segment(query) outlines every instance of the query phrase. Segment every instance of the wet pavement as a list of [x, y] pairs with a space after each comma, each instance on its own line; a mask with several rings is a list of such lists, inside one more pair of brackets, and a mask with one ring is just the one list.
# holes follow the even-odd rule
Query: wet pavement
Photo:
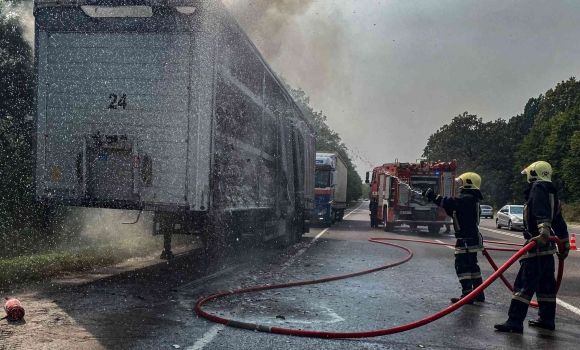
[[[336, 331], [364, 331], [391, 327], [414, 321], [432, 314], [448, 306], [449, 298], [460, 293], [453, 266], [453, 250], [445, 247], [406, 242], [402, 244], [413, 250], [414, 256], [412, 260], [400, 266], [363, 276], [316, 285], [230, 296], [209, 304], [205, 309], [223, 317], [260, 324], [299, 329]], [[188, 340], [185, 333], [181, 342], [189, 349], [260, 349], [271, 348], [314, 349], [325, 348], [348, 349], [409, 349], [414, 348], [463, 349], [519, 349], [525, 347], [548, 349], [572, 348], [576, 346], [580, 322], [580, 315], [558, 306], [557, 332], [540, 331], [526, 327], [523, 335], [496, 333], [492, 325], [506, 319], [511, 294], [499, 280], [487, 289], [487, 302], [463, 307], [454, 313], [424, 327], [398, 334], [374, 338], [351, 340], [330, 340], [301, 338], [261, 333], [225, 327], [203, 321], [206, 331], [200, 338]], [[399, 228], [390, 233], [370, 228], [367, 211], [364, 205], [320, 236], [321, 230], [314, 230], [305, 240], [320, 237], [280, 273], [273, 265], [262, 271], [251, 271], [246, 279], [269, 275], [262, 283], [271, 283], [318, 278], [357, 271], [400, 260], [406, 256], [406, 252], [398, 248], [370, 243], [366, 240], [371, 237], [393, 237], [427, 239], [453, 242], [453, 236], [443, 233], [436, 235]], [[518, 242], [517, 233], [495, 229], [493, 220], [482, 221], [482, 232], [486, 238]], [[576, 305], [580, 305], [573, 287], [578, 285], [573, 273], [566, 273], [560, 297]], [[212, 291], [222, 291], [236, 286], [235, 280], [223, 280], [203, 288]], [[179, 290], [183, 293], [180, 303], [190, 306], [193, 300], [184, 296], [189, 293], [203, 295], [199, 289], [193, 291], [186, 285]], [[574, 252], [569, 260], [570, 272], [577, 271], [580, 252]], [[510, 252], [490, 252], [498, 264], [509, 258]], [[484, 257], [480, 256], [480, 262], [485, 278], [493, 272]], [[515, 280], [516, 268], [511, 268], [506, 275], [510, 281]], [[529, 316], [535, 316], [536, 309], [530, 309]]]
[[[579, 279], [580, 252], [570, 252], [559, 300], [569, 308], [558, 306], [555, 332], [525, 328], [523, 335], [494, 332], [492, 324], [506, 320], [511, 293], [499, 280], [486, 290], [486, 302], [467, 305], [437, 321], [423, 327], [394, 335], [354, 340], [335, 340], [295, 337], [249, 331], [222, 326], [198, 317], [193, 310], [195, 302], [204, 296], [217, 292], [252, 286], [318, 278], [353, 272], [401, 260], [408, 254], [399, 248], [367, 242], [372, 237], [416, 238], [453, 243], [453, 235], [411, 231], [397, 227], [393, 233], [370, 227], [366, 203], [351, 212], [345, 219], [328, 230], [314, 229], [298, 244], [284, 250], [272, 251], [247, 250], [217, 266], [209, 267], [194, 258], [182, 258], [170, 264], [165, 264], [64, 289], [36, 294], [39, 299], [53, 299], [58, 302], [59, 294], [77, 293], [79, 299], [58, 303], [58, 322], [52, 325], [40, 324], [32, 335], [43, 333], [44, 341], [28, 341], [16, 330], [0, 325], [0, 333], [11, 331], [9, 339], [20, 348], [41, 349], [282, 349], [481, 349], [518, 349], [522, 348], [557, 349], [575, 348], [580, 330], [580, 312], [574, 308], [580, 306]], [[322, 284], [234, 295], [208, 303], [204, 309], [220, 316], [253, 323], [298, 329], [336, 331], [365, 331], [397, 326], [428, 316], [448, 306], [450, 297], [458, 296], [460, 292], [453, 265], [453, 250], [447, 247], [404, 242], [414, 253], [413, 259], [403, 265], [362, 276]], [[517, 232], [496, 229], [493, 220], [484, 219], [480, 228], [486, 239], [521, 242]], [[490, 252], [499, 265], [507, 260], [511, 254], [506, 252]], [[493, 270], [481, 255], [480, 264], [485, 279]], [[83, 329], [84, 335], [71, 333], [71, 339], [56, 339], [68, 330]], [[516, 267], [511, 267], [506, 274], [511, 282], [515, 279]], [[536, 309], [531, 308], [528, 317], [535, 316]], [[35, 321], [31, 315], [29, 326]]]

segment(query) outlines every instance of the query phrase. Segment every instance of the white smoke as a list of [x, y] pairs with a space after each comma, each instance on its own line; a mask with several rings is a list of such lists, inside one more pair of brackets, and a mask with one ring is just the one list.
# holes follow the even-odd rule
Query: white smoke
[[16, 3], [15, 2], [0, 0], [1, 4], [0, 5], [0, 19], [7, 20], [17, 19], [23, 31], [24, 38], [32, 48], [34, 45], [34, 26], [33, 5], [33, 1], [29, 1], [29, 0]]

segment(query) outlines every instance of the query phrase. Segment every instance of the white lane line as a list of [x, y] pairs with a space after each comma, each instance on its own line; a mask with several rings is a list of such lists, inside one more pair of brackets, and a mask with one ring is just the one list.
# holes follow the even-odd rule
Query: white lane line
[[356, 208], [354, 209], [346, 215], [343, 217], [345, 218], [347, 217], [356, 211], [365, 204], [364, 202]]
[[328, 228], [327, 228], [322, 231], [316, 236], [311, 240], [311, 243], [313, 243], [318, 239], [325, 233], [330, 229]]
[[[566, 309], [580, 316], [580, 309], [557, 298], [556, 303]], [[482, 229], [493, 232], [513, 237], [522, 239], [524, 235], [519, 235], [507, 232], [503, 232], [498, 230], [480, 227], [480, 229]]]
[[195, 344], [188, 348], [186, 349], [189, 350], [201, 350], [207, 345], [218, 335], [219, 331], [225, 328], [225, 325], [219, 324], [218, 325], [214, 325], [211, 329], [204, 334], [203, 337], [198, 340]]
[[[191, 350], [201, 350], [213, 340], [220, 330], [226, 327], [220, 324], [214, 326], [208, 331], [192, 346], [186, 349]], [[328, 227], [321, 232], [304, 248], [300, 250], [288, 261], [283, 265], [279, 271], [281, 272], [288, 268], [297, 258], [301, 255], [318, 239], [325, 233], [330, 229]], [[356, 208], [352, 210], [347, 214], [343, 217], [346, 218], [351, 214], [359, 209], [364, 203], [364, 202]]]
[[[481, 227], [479, 228], [485, 230], [497, 233], [521, 239], [523, 239], [523, 233], [520, 235], [515, 234], [507, 232], [503, 232], [498, 230]], [[579, 248], [575, 251], [580, 251], [580, 248]]]
[[516, 238], [523, 239], [523, 234], [520, 234], [520, 235], [508, 232], [503, 232], [499, 230], [491, 229], [482, 227], [478, 227], [481, 229], [492, 232], [508, 236]]
[[[323, 234], [327, 232], [330, 228], [327, 228], [322, 231], [316, 236], [312, 239], [311, 243], [313, 243], [320, 238]], [[364, 202], [356, 208], [352, 210], [347, 214], [343, 217], [345, 218], [347, 217], [356, 211], [363, 205], [364, 205]]]
[[[444, 246], [446, 247], [454, 250], [456, 248], [449, 246]], [[437, 242], [442, 243], [446, 243], [440, 240], [434, 240]]]
[[565, 302], [557, 298], [556, 301], [557, 304], [574, 313], [580, 316], [580, 309]]

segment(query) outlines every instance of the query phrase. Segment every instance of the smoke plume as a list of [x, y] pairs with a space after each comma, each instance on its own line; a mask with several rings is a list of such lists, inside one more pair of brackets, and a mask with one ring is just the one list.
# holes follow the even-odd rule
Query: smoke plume
[[[346, 46], [348, 28], [342, 14], [334, 2], [325, 4], [312, 0], [224, 0], [224, 4], [240, 24], [274, 70], [285, 77], [294, 88], [302, 87], [310, 97], [315, 108], [331, 95], [334, 100], [341, 99], [343, 105], [349, 103], [351, 95], [349, 85], [350, 75]], [[332, 115], [328, 116], [332, 124]]]
[[6, 1], [0, 8], [0, 17], [11, 18], [16, 18], [23, 30], [24, 38], [30, 45], [32, 48], [34, 45], [34, 27], [33, 4], [33, 0], [24, 0], [26, 1], [12, 2]]

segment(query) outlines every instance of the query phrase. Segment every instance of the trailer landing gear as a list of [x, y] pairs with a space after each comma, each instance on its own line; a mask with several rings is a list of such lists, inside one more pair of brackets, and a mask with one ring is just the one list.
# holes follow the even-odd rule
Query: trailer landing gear
[[172, 233], [170, 229], [166, 229], [163, 233], [164, 243], [164, 248], [161, 254], [160, 259], [169, 260], [173, 259], [174, 255], [171, 250], [171, 247]]
[[153, 222], [153, 235], [163, 235], [163, 250], [159, 259], [170, 260], [174, 257], [174, 255], [171, 250], [172, 235], [174, 228], [174, 221], [172, 216], [164, 213], [155, 212]]

